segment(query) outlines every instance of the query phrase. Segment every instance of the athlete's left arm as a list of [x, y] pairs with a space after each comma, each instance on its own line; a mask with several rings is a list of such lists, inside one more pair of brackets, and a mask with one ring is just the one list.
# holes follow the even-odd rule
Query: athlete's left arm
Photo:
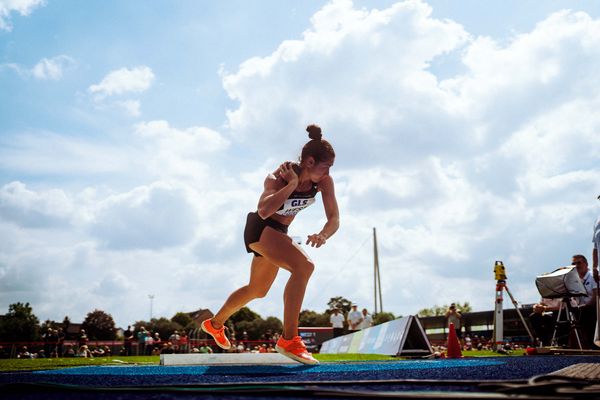
[[319, 189], [321, 193], [327, 219], [327, 221], [323, 228], [319, 233], [308, 236], [307, 244], [317, 248], [324, 244], [328, 238], [332, 236], [339, 229], [339, 211], [335, 194], [333, 179], [328, 175], [319, 182]]

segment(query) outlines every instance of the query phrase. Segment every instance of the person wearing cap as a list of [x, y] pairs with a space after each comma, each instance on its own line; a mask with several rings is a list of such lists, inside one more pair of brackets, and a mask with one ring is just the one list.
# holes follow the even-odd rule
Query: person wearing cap
[[[593, 340], [596, 347], [600, 346], [600, 325], [598, 319], [600, 311], [599, 309], [600, 307], [598, 296], [599, 296], [600, 280], [598, 269], [598, 250], [600, 247], [600, 217], [598, 217], [594, 225], [592, 243], [593, 241], [592, 262], [592, 272], [594, 281], [596, 284], [596, 288], [593, 294], [596, 304], [596, 323], [595, 334]], [[598, 196], [598, 200], [600, 200], [600, 196]]]
[[[599, 281], [598, 264], [598, 250], [600, 247], [600, 217], [598, 217], [594, 225], [592, 243], [593, 241], [592, 262], [592, 270], [594, 279], [597, 283]], [[600, 196], [598, 196], [598, 200], [600, 200]]]
[[454, 328], [459, 339], [461, 338], [461, 323], [462, 315], [457, 309], [455, 303], [451, 303], [445, 315], [447, 322], [449, 328], [451, 322], [454, 324]]
[[343, 334], [344, 326], [344, 316], [340, 313], [338, 308], [334, 308], [331, 315], [330, 316], [330, 322], [332, 326], [333, 330], [333, 336], [334, 338], [342, 335]]
[[589, 271], [587, 258], [581, 254], [577, 254], [572, 256], [572, 265], [575, 266], [578, 274], [586, 291], [587, 295], [578, 297], [576, 298], [577, 306], [579, 313], [579, 324], [582, 329], [583, 336], [581, 340], [583, 347], [589, 349], [593, 348], [593, 340], [596, 323], [596, 305], [594, 299], [594, 295], [597, 290], [596, 283], [593, 278], [593, 274]]
[[359, 327], [363, 319], [362, 313], [361, 312], [357, 310], [357, 304], [352, 304], [352, 308], [347, 317], [348, 327], [349, 331], [352, 332], [356, 331], [360, 329]]

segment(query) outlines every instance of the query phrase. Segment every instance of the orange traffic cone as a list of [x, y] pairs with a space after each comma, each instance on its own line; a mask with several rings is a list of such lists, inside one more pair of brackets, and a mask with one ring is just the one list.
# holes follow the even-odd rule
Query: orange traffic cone
[[453, 323], [449, 323], [449, 330], [447, 348], [447, 358], [462, 358], [461, 345], [457, 336]]

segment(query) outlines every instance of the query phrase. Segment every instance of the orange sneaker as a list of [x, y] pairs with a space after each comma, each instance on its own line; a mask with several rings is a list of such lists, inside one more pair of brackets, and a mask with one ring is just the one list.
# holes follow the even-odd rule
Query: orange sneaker
[[215, 341], [217, 345], [223, 349], [227, 350], [231, 348], [231, 344], [224, 332], [226, 326], [223, 326], [219, 329], [214, 328], [212, 324], [211, 319], [206, 319], [201, 324], [201, 329], [206, 333], [212, 336]]
[[277, 342], [276, 347], [276, 351], [281, 354], [296, 361], [306, 364], [312, 365], [319, 364], [319, 361], [312, 357], [312, 354], [308, 352], [303, 341], [300, 336], [295, 336], [293, 339], [289, 340], [284, 339], [282, 335]]

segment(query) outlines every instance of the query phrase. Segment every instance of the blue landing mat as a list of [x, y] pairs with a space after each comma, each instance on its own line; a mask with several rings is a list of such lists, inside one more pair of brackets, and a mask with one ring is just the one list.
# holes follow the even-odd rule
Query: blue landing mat
[[298, 365], [264, 366], [120, 366], [76, 367], [54, 370], [0, 374], [0, 384], [9, 383], [50, 383], [95, 386], [133, 386], [237, 383], [260, 382], [264, 383], [324, 381], [363, 381], [411, 379], [430, 380], [503, 380], [527, 379], [533, 376], [549, 373], [576, 363], [593, 363], [600, 362], [600, 356], [523, 356], [521, 357], [504, 357], [445, 360], [408, 360], [385, 362], [368, 362], [343, 364], [329, 363], [313, 366]]
[[314, 366], [296, 365], [284, 365], [276, 366], [272, 365], [220, 366], [165, 366], [161, 367], [151, 366], [96, 366], [77, 367], [58, 370], [40, 371], [33, 372], [33, 374], [54, 375], [95, 375], [130, 376], [145, 375], [174, 376], [191, 375], [195, 376], [208, 375], [287, 375], [310, 374], [323, 374], [374, 373], [401, 370], [422, 370], [444, 368], [471, 368], [505, 364], [499, 360], [473, 359], [456, 359], [454, 360], [430, 360], [387, 362], [381, 363], [371, 362], [367, 363], [327, 364], [322, 364]]

